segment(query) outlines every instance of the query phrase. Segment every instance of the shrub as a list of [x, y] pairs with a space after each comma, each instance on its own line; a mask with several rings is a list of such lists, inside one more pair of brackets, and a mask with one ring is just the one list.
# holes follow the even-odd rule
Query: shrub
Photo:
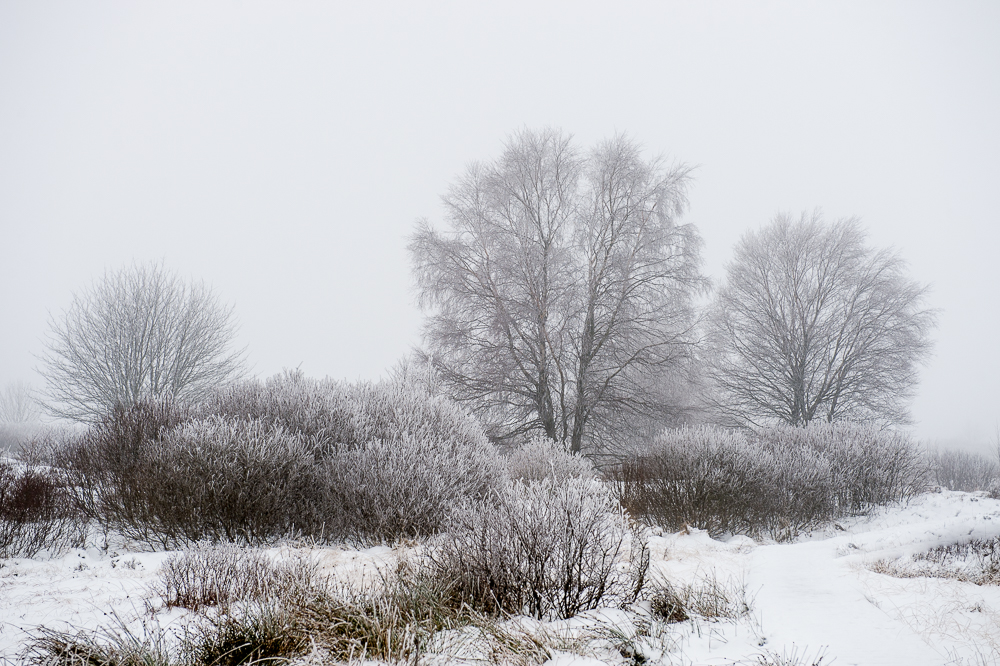
[[954, 450], [932, 451], [928, 456], [928, 462], [935, 481], [939, 485], [949, 490], [969, 492], [983, 490], [990, 490], [1000, 477], [1000, 470], [995, 462], [980, 454]]
[[163, 413], [148, 405], [135, 405], [131, 410], [122, 411], [55, 456], [72, 473], [77, 489], [75, 497], [87, 515], [128, 538], [165, 547], [181, 546], [202, 540], [238, 542], [253, 545], [290, 535], [322, 533], [322, 512], [319, 508], [317, 478], [312, 453], [302, 438], [274, 426], [254, 421], [227, 421], [217, 417], [171, 424], [173, 413]]
[[737, 432], [700, 427], [664, 431], [650, 444], [623, 460], [611, 473], [612, 487], [626, 509], [634, 516], [676, 530], [688, 524], [707, 530], [712, 534], [739, 533], [756, 535], [770, 533], [777, 538], [786, 537], [830, 518], [834, 512], [830, 490], [829, 467], [818, 455], [800, 448], [785, 449], [763, 445]]
[[842, 515], [864, 512], [878, 505], [911, 497], [925, 488], [926, 473], [918, 451], [906, 436], [869, 427], [845, 425], [827, 425], [805, 428], [777, 427], [750, 434], [707, 427], [668, 430], [626, 455], [609, 474], [616, 495], [632, 516], [676, 530], [690, 524], [715, 534], [737, 533], [785, 539]]
[[63, 479], [55, 471], [44, 469], [23, 469], [8, 462], [0, 462], [0, 559], [19, 557], [31, 558], [43, 549], [60, 550], [81, 539], [83, 527], [72, 507]]
[[829, 461], [838, 510], [845, 514], [863, 513], [881, 505], [910, 498], [926, 490], [928, 486], [928, 469], [920, 451], [907, 434], [869, 424], [851, 423], [815, 424], [805, 428], [781, 426], [760, 430], [756, 436], [773, 449], [809, 448], [817, 452]]
[[141, 403], [117, 410], [85, 435], [54, 455], [57, 464], [69, 470], [75, 482], [77, 502], [86, 515], [129, 538], [164, 547], [175, 547], [203, 540], [258, 545], [287, 537], [306, 536], [317, 539], [380, 542], [431, 534], [439, 530], [451, 506], [481, 496], [504, 477], [503, 463], [475, 420], [451, 402], [411, 386], [388, 384], [350, 386], [286, 375], [264, 383], [248, 382], [226, 389], [205, 404], [185, 411], [167, 403]]
[[527, 614], [539, 618], [567, 618], [606, 602], [626, 603], [635, 599], [644, 585], [649, 555], [644, 540], [632, 530], [620, 506], [598, 481], [575, 477], [561, 482], [551, 477], [538, 481], [510, 482], [481, 503], [465, 505], [450, 517], [447, 532], [432, 559], [437, 575], [450, 582], [455, 601], [489, 614]]
[[263, 384], [247, 382], [222, 394], [202, 410], [234, 418], [259, 418], [308, 437], [313, 443], [325, 500], [325, 529], [327, 536], [363, 543], [389, 541], [432, 534], [439, 530], [450, 508], [470, 498], [481, 497], [503, 477], [502, 461], [486, 438], [479, 423], [452, 402], [413, 385], [391, 382], [351, 386], [329, 381], [317, 381], [286, 373]]
[[195, 408], [201, 417], [218, 416], [231, 420], [247, 420], [268, 423], [311, 439], [321, 451], [343, 443], [355, 442], [358, 437], [354, 434], [353, 415], [354, 410], [350, 386], [330, 380], [316, 380], [305, 377], [300, 371], [287, 371], [263, 381], [249, 380], [237, 383], [221, 389]]
[[36, 443], [38, 454], [69, 473], [72, 480], [73, 499], [82, 514], [104, 526], [132, 527], [145, 533], [150, 526], [145, 526], [146, 506], [140, 500], [144, 493], [148, 470], [144, 462], [144, 453], [152, 446], [156, 446], [165, 432], [184, 420], [185, 414], [170, 401], [142, 401], [128, 406], [119, 406], [81, 436], [68, 438], [62, 441], [48, 440]]
[[301, 436], [289, 433], [278, 427], [256, 421], [229, 421], [217, 418], [192, 421], [167, 432], [157, 446], [150, 447], [143, 456], [149, 468], [142, 501], [150, 510], [150, 518], [160, 531], [183, 542], [204, 540], [237, 542], [252, 545], [266, 543], [283, 537], [321, 532], [322, 515], [317, 506], [317, 477], [311, 450]]
[[535, 481], [550, 477], [560, 480], [583, 477], [593, 477], [596, 473], [592, 463], [585, 457], [570, 453], [553, 441], [544, 437], [536, 437], [509, 452], [505, 457], [509, 476], [513, 479], [528, 481]]
[[451, 508], [466, 501], [482, 497], [504, 478], [504, 470], [500, 456], [486, 438], [478, 422], [449, 400], [431, 395], [418, 387], [388, 383], [358, 386], [354, 393], [353, 429], [358, 440], [341, 445], [325, 462], [331, 494], [346, 520], [350, 537], [359, 541], [391, 541], [399, 538], [430, 535], [440, 530]]

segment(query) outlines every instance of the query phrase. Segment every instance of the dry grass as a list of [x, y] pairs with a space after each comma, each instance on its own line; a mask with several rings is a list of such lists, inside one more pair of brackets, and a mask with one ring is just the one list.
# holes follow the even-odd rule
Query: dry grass
[[923, 577], [952, 579], [982, 585], [1000, 585], [1000, 536], [989, 539], [979, 539], [940, 546], [907, 558], [892, 560], [882, 559], [869, 564], [869, 569], [875, 572], [900, 578], [914, 578]]
[[161, 594], [166, 608], [177, 607], [186, 608], [195, 612], [208, 607], [218, 607], [225, 610], [235, 603], [263, 603], [270, 599], [289, 600], [307, 596], [311, 590], [322, 587], [324, 581], [319, 577], [317, 563], [306, 557], [293, 558], [289, 561], [274, 561], [259, 550], [245, 549], [230, 545], [216, 547], [202, 546], [171, 557], [163, 564], [160, 575], [162, 585]]

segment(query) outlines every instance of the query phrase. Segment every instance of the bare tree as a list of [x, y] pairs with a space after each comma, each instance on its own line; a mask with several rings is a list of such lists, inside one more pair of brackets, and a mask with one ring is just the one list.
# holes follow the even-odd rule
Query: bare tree
[[917, 368], [930, 352], [929, 334], [934, 325], [935, 313], [923, 306], [927, 288], [905, 277], [905, 263], [893, 252], [867, 248], [865, 235], [855, 218], [826, 225], [818, 214], [802, 215], [798, 222], [779, 214], [770, 225], [745, 235], [738, 244], [723, 287], [719, 290], [711, 317], [713, 346], [710, 374], [719, 390], [717, 407], [743, 423], [780, 422], [803, 426], [816, 419], [829, 422], [848, 419], [905, 423], [908, 419], [907, 405], [917, 381]]
[[236, 330], [232, 309], [222, 305], [204, 282], [189, 285], [157, 265], [126, 268], [115, 273], [107, 273], [86, 292], [75, 295], [70, 306], [60, 319], [51, 318], [41, 372], [47, 381], [46, 409], [55, 416], [90, 423], [116, 406], [147, 398], [169, 397], [180, 400], [197, 400], [220, 384], [238, 377], [242, 373], [243, 351], [230, 351]]
[[689, 356], [694, 315], [691, 296], [705, 284], [698, 270], [700, 241], [693, 227], [674, 222], [684, 208], [688, 169], [645, 160], [635, 144], [620, 135], [581, 157], [568, 137], [555, 130], [525, 131], [513, 135], [499, 160], [473, 165], [444, 198], [451, 231], [438, 232], [421, 222], [410, 246], [421, 302], [430, 312], [425, 331], [428, 355], [451, 395], [477, 412], [500, 439], [538, 430], [576, 453], [587, 438], [613, 431], [627, 415], [665, 418], [676, 405], [664, 389]]
[[0, 423], [18, 424], [37, 421], [40, 413], [37, 403], [32, 395], [31, 387], [27, 382], [21, 381], [8, 382], [4, 391], [0, 393]]

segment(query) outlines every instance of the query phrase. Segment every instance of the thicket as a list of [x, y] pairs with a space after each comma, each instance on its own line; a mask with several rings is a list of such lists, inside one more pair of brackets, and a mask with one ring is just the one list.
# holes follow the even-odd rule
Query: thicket
[[927, 487], [927, 468], [919, 449], [903, 434], [855, 424], [812, 425], [806, 428], [774, 427], [750, 433], [707, 427], [668, 430], [623, 455], [607, 476], [616, 496], [633, 517], [674, 530], [689, 525], [707, 530], [714, 535], [734, 533], [785, 539], [844, 515], [864, 513], [879, 505], [912, 497]]
[[83, 535], [83, 523], [73, 509], [64, 479], [56, 471], [45, 469], [31, 469], [18, 464], [0, 461], [0, 559], [20, 557], [29, 558], [44, 550], [58, 551], [75, 544], [81, 540]]
[[1000, 466], [994, 461], [979, 453], [954, 450], [935, 450], [928, 453], [929, 462], [936, 484], [949, 490], [970, 492], [984, 490], [988, 491], [994, 496], [1000, 497]]
[[535, 437], [508, 452], [505, 459], [510, 478], [525, 481], [537, 481], [550, 477], [561, 479], [594, 477], [597, 473], [591, 461], [582, 455], [567, 452], [561, 445], [545, 437]]
[[82, 437], [57, 450], [52, 461], [70, 474], [76, 506], [90, 519], [135, 541], [168, 548], [201, 541], [262, 545], [283, 538], [306, 537], [321, 541], [382, 542], [425, 536], [439, 531], [451, 506], [483, 495], [504, 478], [504, 464], [475, 421], [452, 403], [413, 386], [391, 383], [354, 386], [287, 375], [264, 382], [247, 382], [228, 389], [202, 404], [184, 409], [166, 402], [144, 402], [116, 409]]

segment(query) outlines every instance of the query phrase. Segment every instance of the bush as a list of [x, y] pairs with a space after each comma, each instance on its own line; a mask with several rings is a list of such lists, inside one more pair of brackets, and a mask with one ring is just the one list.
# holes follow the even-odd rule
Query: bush
[[842, 515], [862, 513], [878, 505], [911, 497], [926, 488], [926, 471], [916, 447], [903, 435], [861, 426], [827, 425], [806, 428], [774, 427], [751, 434], [706, 427], [664, 431], [649, 444], [631, 451], [609, 474], [616, 495], [632, 516], [676, 530], [689, 524], [715, 535], [735, 533], [786, 539]]
[[470, 498], [481, 497], [503, 477], [502, 461], [486, 438], [479, 423], [447, 398], [434, 396], [419, 387], [401, 383], [346, 385], [329, 381], [317, 381], [286, 373], [263, 384], [248, 382], [231, 389], [201, 410], [236, 418], [260, 418], [307, 437], [313, 442], [327, 508], [325, 524], [326, 535], [361, 543], [392, 541], [432, 534], [439, 530], [450, 508]]
[[586, 457], [572, 454], [550, 439], [543, 437], [536, 437], [509, 452], [506, 457], [507, 470], [510, 478], [528, 481], [536, 481], [550, 476], [561, 481], [572, 478], [594, 477], [596, 473], [593, 465]]
[[758, 438], [773, 449], [809, 448], [829, 461], [838, 510], [844, 514], [864, 513], [878, 506], [907, 499], [928, 489], [928, 469], [920, 450], [905, 433], [860, 423], [811, 424], [808, 428], [781, 426], [758, 431]]
[[56, 455], [58, 461], [74, 475], [77, 502], [89, 517], [131, 539], [168, 548], [201, 541], [227, 541], [255, 545], [291, 535], [322, 533], [322, 511], [318, 508], [316, 467], [311, 452], [302, 438], [270, 425], [254, 421], [228, 421], [218, 418], [199, 419], [170, 426], [170, 414], [140, 403], [129, 410], [120, 410], [87, 436]]
[[167, 403], [141, 403], [114, 412], [84, 436], [54, 454], [55, 463], [69, 470], [75, 482], [77, 503], [86, 515], [131, 539], [168, 548], [204, 540], [259, 545], [288, 537], [304, 536], [327, 541], [381, 542], [432, 534], [439, 530], [451, 506], [483, 495], [504, 477], [503, 463], [476, 421], [451, 402], [409, 386], [390, 384], [350, 386], [287, 375], [262, 384], [250, 381], [224, 391], [207, 403], [185, 411]]
[[969, 492], [983, 490], [990, 490], [1000, 478], [1000, 470], [995, 462], [980, 454], [954, 450], [932, 451], [928, 456], [928, 461], [936, 483], [949, 490]]
[[322, 497], [317, 497], [318, 479], [311, 449], [301, 436], [289, 433], [278, 427], [256, 421], [229, 421], [218, 418], [190, 421], [167, 432], [159, 443], [142, 453], [148, 468], [142, 502], [150, 509], [149, 517], [161, 532], [183, 542], [204, 540], [236, 542], [251, 545], [267, 543], [283, 537], [319, 533], [322, 529]]
[[487, 614], [526, 614], [539, 618], [567, 618], [607, 602], [628, 603], [635, 599], [644, 585], [649, 556], [645, 542], [630, 526], [620, 506], [598, 481], [580, 478], [559, 481], [550, 477], [537, 481], [513, 481], [495, 492], [484, 502], [466, 505], [451, 516], [446, 533], [432, 559], [437, 576], [449, 582], [455, 603], [462, 603]]
[[55, 471], [43, 469], [23, 469], [8, 462], [0, 462], [0, 559], [19, 557], [29, 558], [46, 549], [60, 550], [82, 539], [83, 527], [72, 507], [63, 479]]
[[144, 462], [144, 453], [157, 444], [165, 432], [183, 421], [186, 415], [168, 400], [142, 402], [127, 406], [119, 406], [82, 435], [58, 441], [50, 439], [34, 443], [35, 455], [68, 472], [72, 481], [73, 500], [83, 515], [105, 527], [113, 526], [139, 533], [136, 537], [142, 540], [153, 526], [144, 524], [148, 512], [143, 500], [149, 467]]
[[339, 444], [357, 441], [353, 423], [353, 404], [350, 386], [329, 380], [315, 380], [307, 378], [299, 371], [287, 371], [264, 381], [246, 380], [221, 389], [195, 408], [197, 414], [202, 417], [219, 416], [231, 420], [258, 421], [274, 425], [312, 440], [320, 451], [329, 449]]
[[677, 531], [687, 524], [708, 530], [710, 534], [739, 533], [757, 535], [768, 533], [778, 537], [785, 537], [829, 519], [835, 513], [830, 488], [829, 467], [822, 458], [808, 450], [772, 448], [736, 432], [704, 427], [664, 431], [647, 446], [636, 451], [611, 471], [612, 486], [623, 505], [634, 516]]

